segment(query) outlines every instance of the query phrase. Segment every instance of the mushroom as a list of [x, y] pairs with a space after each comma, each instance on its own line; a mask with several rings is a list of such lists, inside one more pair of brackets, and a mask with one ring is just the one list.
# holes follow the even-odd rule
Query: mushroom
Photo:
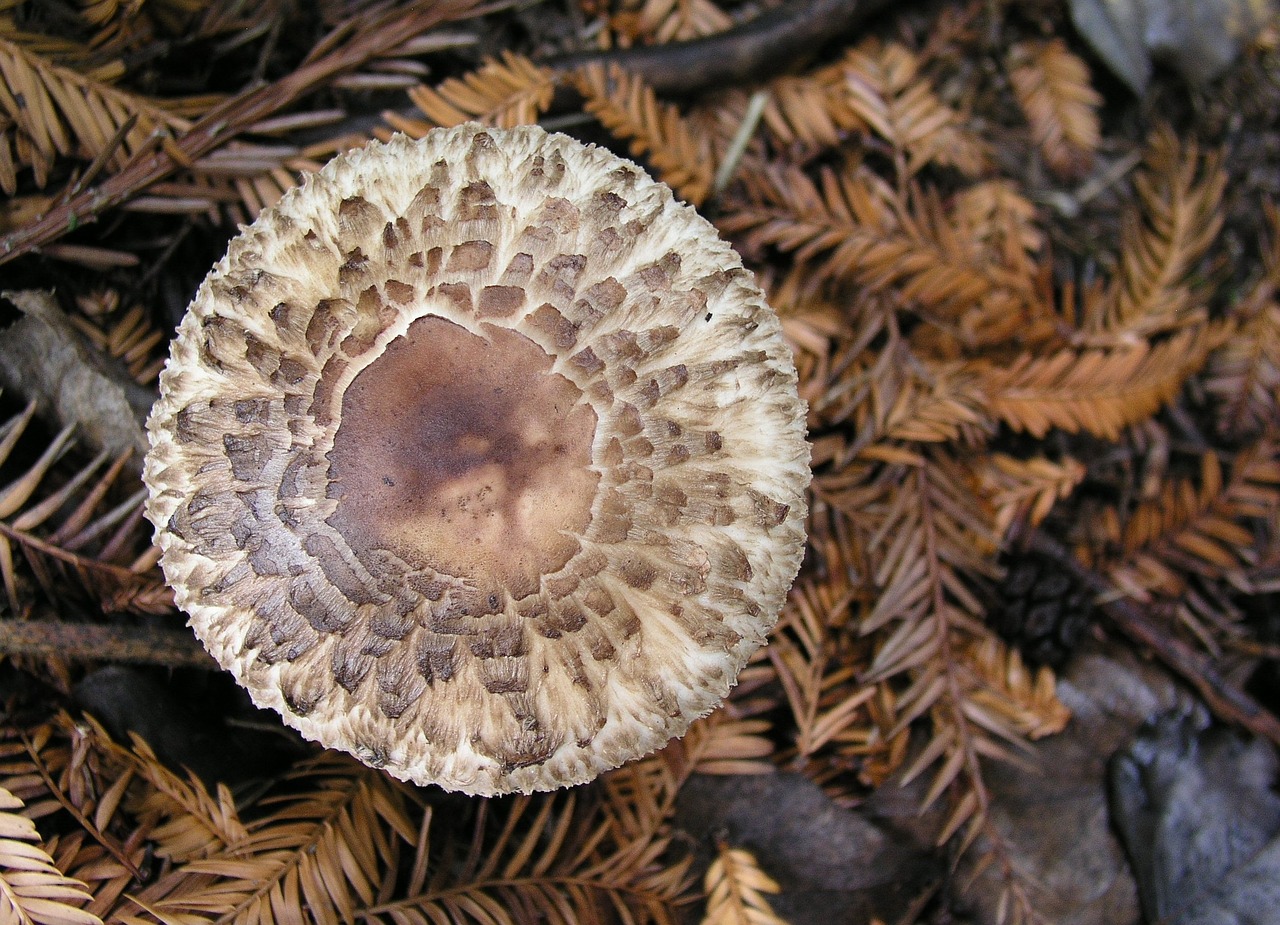
[[252, 695], [305, 735], [403, 779], [483, 795], [575, 785], [661, 746], [718, 705], [773, 624], [802, 560], [809, 456], [794, 366], [778, 320], [738, 257], [706, 221], [626, 159], [533, 126], [502, 130], [470, 125], [368, 146], [332, 161], [241, 232], [201, 286], [177, 333], [150, 421], [145, 477], [165, 575], [204, 646]]

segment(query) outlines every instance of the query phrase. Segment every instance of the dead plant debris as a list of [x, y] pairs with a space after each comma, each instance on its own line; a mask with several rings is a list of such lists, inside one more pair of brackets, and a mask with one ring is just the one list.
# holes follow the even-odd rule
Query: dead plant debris
[[[135, 646], [151, 627], [167, 640], [181, 623], [158, 571], [130, 449], [94, 437], [90, 397], [58, 405], [17, 376], [0, 399], [0, 621], [28, 629], [58, 621], [66, 646], [30, 646], [0, 654], [0, 920], [39, 923], [355, 922], [378, 923], [780, 922], [789, 884], [730, 828], [692, 846], [677, 826], [676, 801], [691, 774], [804, 774], [840, 814], [899, 793], [933, 843], [965, 858], [969, 877], [881, 900], [857, 921], [937, 921], [966, 908], [980, 921], [1041, 922], [1040, 887], [1001, 811], [992, 772], [1025, 774], [1037, 745], [1072, 722], [1049, 667], [1029, 662], [1008, 640], [1053, 636], [1062, 613], [1002, 597], [1045, 601], [1050, 561], [1102, 606], [1082, 635], [1151, 652], [1226, 721], [1275, 738], [1277, 699], [1246, 680], [1275, 666], [1280, 562], [1280, 219], [1275, 119], [1252, 117], [1280, 111], [1275, 23], [1260, 27], [1234, 68], [1192, 90], [1157, 70], [1140, 98], [1102, 72], [1061, 3], [876, 5], [838, 20], [857, 31], [805, 36], [804, 60], [765, 60], [801, 18], [780, 14], [747, 28], [770, 4], [724, 0], [579, 0], [531, 5], [287, 0], [10, 0], [0, 3], [0, 254], [8, 288], [62, 308], [78, 349], [98, 355], [118, 388], [152, 390], [175, 315], [235, 229], [334, 153], [399, 130], [417, 136], [438, 125], [543, 123], [631, 155], [712, 219], [758, 273], [794, 350], [814, 457], [807, 561], [769, 646], [747, 667], [730, 702], [665, 750], [564, 794], [482, 800], [414, 788], [340, 757], [317, 753], [270, 776], [212, 782], [164, 765], [145, 743], [61, 709], [96, 655], [177, 664], [182, 648]], [[626, 65], [630, 48], [659, 69], [701, 48], [745, 54], [751, 69], [722, 68], [695, 94]], [[1000, 580], [1027, 555], [1041, 562], [1023, 583]], [[1, 338], [15, 337], [13, 304], [0, 307]], [[89, 648], [116, 631], [124, 648]]]

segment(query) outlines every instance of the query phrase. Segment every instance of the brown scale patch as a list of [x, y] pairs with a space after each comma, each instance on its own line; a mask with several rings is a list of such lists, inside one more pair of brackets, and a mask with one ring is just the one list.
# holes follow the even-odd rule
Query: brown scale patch
[[376, 663], [374, 657], [362, 651], [366, 640], [355, 634], [349, 634], [340, 638], [333, 650], [331, 662], [331, 672], [336, 682], [348, 692], [354, 692]]
[[624, 437], [631, 437], [640, 434], [643, 430], [643, 422], [638, 409], [630, 403], [622, 403], [615, 413], [615, 430]]
[[569, 255], [560, 254], [548, 261], [538, 275], [535, 283], [545, 291], [549, 291], [566, 303], [573, 299], [577, 283], [587, 264], [586, 256], [577, 254]]
[[318, 357], [331, 351], [342, 335], [346, 333], [348, 327], [355, 318], [355, 307], [345, 299], [335, 298], [326, 298], [316, 303], [316, 309], [307, 323], [306, 338], [312, 354]]
[[481, 682], [489, 693], [497, 694], [523, 693], [529, 689], [528, 662], [521, 658], [503, 658], [491, 658], [480, 663], [478, 670]]
[[418, 638], [415, 654], [417, 670], [427, 683], [447, 682], [453, 679], [461, 665], [458, 649], [460, 644], [456, 638], [431, 632], [423, 632]]
[[413, 301], [415, 293], [414, 286], [393, 279], [386, 282], [385, 287], [385, 291], [388, 299], [398, 305], [408, 305]]
[[589, 347], [571, 356], [570, 362], [585, 373], [594, 374], [604, 369], [606, 364], [598, 357], [592, 349]]
[[201, 439], [204, 431], [199, 420], [203, 411], [207, 411], [208, 405], [190, 405], [175, 414], [174, 432], [178, 444], [185, 445]]
[[343, 556], [341, 547], [329, 536], [317, 533], [307, 536], [303, 543], [303, 547], [309, 555], [315, 558], [325, 576], [333, 587], [354, 604], [378, 603], [376, 592], [371, 589], [367, 581]]
[[626, 447], [628, 458], [639, 459], [643, 459], [647, 458], [653, 454], [655, 449], [653, 443], [646, 438], [642, 436], [628, 441]]
[[326, 363], [316, 383], [313, 393], [313, 400], [308, 412], [314, 420], [324, 426], [332, 422], [334, 414], [334, 395], [343, 374], [350, 365], [349, 361], [344, 355], [334, 354]]
[[443, 283], [434, 288], [430, 294], [442, 299], [450, 305], [456, 313], [464, 315], [471, 315], [473, 308], [471, 289], [468, 284], [454, 282], [456, 283]]
[[452, 250], [445, 268], [448, 272], [462, 272], [483, 270], [487, 268], [492, 258], [494, 247], [490, 241], [474, 240], [456, 245]]
[[394, 719], [402, 715], [424, 692], [426, 685], [424, 680], [412, 672], [411, 667], [404, 659], [387, 658], [379, 660], [375, 672], [378, 706], [380, 711], [389, 718]]
[[784, 522], [790, 509], [789, 505], [780, 502], [758, 491], [751, 489], [748, 494], [754, 508], [756, 521], [759, 526], [766, 528], [774, 528]]
[[359, 196], [353, 196], [340, 201], [338, 213], [338, 227], [341, 238], [346, 240], [370, 236], [385, 220], [385, 216], [381, 209]]
[[492, 188], [486, 181], [476, 181], [464, 187], [459, 194], [457, 204], [457, 218], [461, 221], [492, 221], [497, 219], [497, 200]]
[[548, 303], [544, 303], [530, 315], [528, 320], [532, 327], [546, 334], [557, 349], [562, 350], [572, 348], [577, 341], [577, 325], [568, 320], [553, 306]]
[[276, 384], [287, 386], [300, 384], [307, 376], [309, 371], [309, 366], [297, 359], [287, 356], [280, 356], [273, 353], [273, 358], [279, 362], [275, 372], [271, 376], [271, 381]]
[[535, 591], [542, 576], [561, 570], [578, 550], [577, 540], [589, 523], [598, 475], [589, 468], [597, 419], [574, 383], [550, 371], [551, 359], [537, 344], [515, 331], [487, 326], [482, 337], [436, 315], [420, 317], [350, 384], [343, 397], [341, 418], [330, 454], [330, 496], [339, 503], [329, 522], [372, 572], [369, 550], [386, 548], [414, 569], [467, 578], [519, 598]]
[[[371, 349], [383, 331], [395, 321], [398, 312], [388, 299], [384, 299], [373, 285], [362, 293], [355, 322], [350, 329], [350, 333], [341, 340], [341, 350], [349, 357], [358, 357]], [[413, 287], [392, 281], [387, 283], [388, 298], [393, 290], [404, 300], [396, 300], [400, 305], [412, 300], [414, 293]]]
[[523, 286], [507, 286], [493, 285], [484, 287], [480, 293], [477, 304], [478, 315], [482, 318], [508, 318], [515, 315], [525, 303], [526, 291]]
[[534, 267], [533, 255], [521, 251], [515, 255], [499, 280], [500, 284], [504, 286], [525, 286], [531, 279]]
[[232, 405], [234, 415], [239, 423], [244, 424], [260, 423], [268, 424], [270, 420], [271, 399], [261, 398], [259, 399], [245, 399], [234, 401]]

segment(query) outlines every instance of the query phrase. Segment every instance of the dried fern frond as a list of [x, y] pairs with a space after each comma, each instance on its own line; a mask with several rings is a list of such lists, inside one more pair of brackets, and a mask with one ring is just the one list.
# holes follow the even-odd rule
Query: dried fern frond
[[611, 17], [610, 24], [615, 31], [633, 41], [658, 44], [693, 39], [721, 32], [732, 25], [732, 19], [711, 0], [644, 0], [638, 4]]
[[[117, 81], [125, 72], [125, 66], [119, 58], [110, 57], [107, 51], [61, 35], [27, 31], [19, 27], [10, 13], [0, 11], [0, 38], [22, 47], [31, 54], [51, 63], [74, 68], [92, 80], [107, 84]], [[0, 9], [7, 9], [9, 5], [0, 5]]]
[[[108, 174], [117, 172], [136, 157], [186, 132], [192, 123], [154, 100], [111, 87], [75, 70], [49, 62], [0, 37], [0, 177], [0, 189], [12, 195], [17, 189], [19, 171], [29, 167], [37, 187], [44, 188], [57, 161], [69, 158], [100, 163]], [[289, 147], [271, 147], [235, 141], [190, 165], [190, 178], [155, 185], [129, 203], [131, 210], [170, 213], [209, 213], [216, 221], [219, 207], [240, 202], [250, 218], [280, 198], [295, 182], [287, 168], [310, 169], [317, 167]], [[245, 212], [232, 213], [232, 219], [244, 219]]]
[[973, 686], [968, 693], [965, 709], [969, 718], [989, 731], [1007, 738], [1010, 732], [1033, 740], [1062, 732], [1072, 713], [1057, 697], [1055, 676], [1048, 666], [1029, 671], [1019, 653], [991, 634], [970, 641], [963, 651], [964, 662], [973, 674]]
[[176, 864], [210, 856], [244, 842], [248, 834], [239, 816], [233, 796], [225, 784], [218, 784], [214, 794], [190, 771], [183, 778], [163, 765], [146, 742], [135, 736], [130, 750], [114, 744], [100, 731], [98, 737], [99, 746], [121, 769], [137, 778], [142, 786], [135, 786], [128, 802], [130, 812], [148, 833], [156, 854]]
[[40, 844], [41, 839], [33, 823], [14, 811], [23, 809], [23, 802], [0, 786], [0, 920], [17, 925], [102, 925], [102, 919], [81, 907], [92, 898], [83, 882], [65, 876]]
[[710, 192], [716, 166], [710, 139], [693, 133], [675, 105], [659, 102], [653, 90], [639, 76], [631, 75], [615, 66], [591, 65], [575, 73], [574, 82], [585, 99], [585, 107], [615, 136], [628, 140], [631, 153], [636, 156], [645, 156], [661, 180], [671, 186], [681, 198], [694, 205], [700, 205]]
[[765, 896], [782, 892], [780, 886], [762, 870], [754, 856], [749, 851], [722, 843], [718, 847], [717, 853], [704, 878], [704, 889], [707, 895], [707, 906], [701, 925], [788, 925], [785, 921], [774, 913]]
[[770, 773], [776, 768], [770, 759], [774, 752], [774, 746], [768, 734], [773, 726], [768, 719], [735, 716], [730, 707], [722, 707], [691, 727], [693, 734], [704, 738], [693, 749], [696, 759], [695, 769], [698, 773], [721, 775], [750, 775]]
[[[28, 587], [31, 579], [50, 600], [61, 601], [73, 588], [88, 594], [106, 612], [170, 613], [173, 599], [154, 566], [157, 560], [140, 512], [146, 490], [136, 489], [121, 498], [118, 494], [127, 480], [128, 451], [114, 458], [105, 450], [66, 474], [53, 470], [74, 443], [72, 424], [51, 438], [36, 460], [0, 488], [0, 574], [12, 614], [25, 615], [30, 606]], [[0, 426], [0, 465], [9, 457], [32, 422], [35, 404]], [[18, 571], [20, 560], [28, 567], [30, 578]]]
[[1122, 237], [1119, 267], [1104, 296], [1084, 318], [1084, 334], [1094, 343], [1128, 343], [1194, 323], [1204, 316], [1204, 308], [1194, 296], [1189, 278], [1215, 239], [1222, 222], [1221, 201], [1227, 178], [1219, 152], [1201, 156], [1194, 144], [1183, 145], [1168, 128], [1155, 133], [1149, 143], [1144, 169], [1135, 177], [1136, 204], [1126, 216]]
[[996, 508], [995, 527], [999, 536], [1006, 536], [1013, 523], [1024, 519], [1031, 527], [1040, 524], [1047, 516], [1056, 502], [1069, 496], [1085, 477], [1087, 468], [1070, 456], [1058, 463], [1042, 455], [1024, 459], [1001, 453], [992, 453], [983, 460], [979, 473], [984, 494]]
[[777, 78], [769, 84], [769, 96], [763, 114], [763, 121], [774, 141], [784, 146], [799, 143], [821, 149], [834, 148], [842, 142], [846, 133], [856, 129], [866, 129], [866, 123], [850, 105], [843, 64], [837, 63], [819, 69], [809, 74], [797, 76], [788, 75]]
[[856, 666], [864, 659], [866, 653], [857, 653], [851, 638], [840, 629], [851, 620], [848, 610], [853, 593], [850, 589], [840, 593], [841, 585], [804, 578], [793, 590], [767, 652], [782, 687], [796, 728], [796, 752], [802, 758], [811, 758], [830, 743], [843, 737], [856, 724], [868, 721], [864, 706], [875, 694], [877, 688], [858, 683]]
[[231, 845], [173, 868], [133, 895], [134, 903], [148, 914], [131, 919], [138, 922], [183, 920], [207, 914], [244, 925], [268, 921], [285, 909], [297, 910], [303, 921], [325, 923], [333, 913], [352, 921], [356, 910], [373, 905], [389, 864], [398, 857], [400, 843], [415, 838], [416, 828], [405, 815], [403, 794], [387, 776], [346, 758], [326, 755], [294, 771], [288, 778], [301, 792], [269, 799], [262, 804], [270, 812], [245, 826], [247, 835]]
[[501, 60], [489, 59], [479, 68], [459, 78], [450, 78], [434, 89], [421, 85], [408, 90], [408, 96], [423, 114], [424, 118], [411, 120], [394, 113], [387, 113], [386, 118], [393, 128], [419, 138], [434, 126], [450, 127], [472, 120], [501, 127], [536, 123], [539, 116], [550, 106], [558, 78], [552, 71], [536, 66], [528, 58], [504, 50]]
[[70, 320], [86, 336], [87, 340], [104, 354], [122, 363], [138, 385], [149, 386], [155, 384], [165, 358], [156, 356], [156, 348], [166, 341], [168, 335], [154, 324], [154, 320], [142, 306], [136, 305], [122, 311], [119, 294], [112, 289], [78, 297], [77, 305], [81, 312], [70, 316]]
[[[1026, 729], [1052, 725], [1053, 712], [1036, 698], [1044, 689], [1027, 689], [1007, 660], [999, 673], [980, 669], [969, 661], [992, 635], [983, 622], [983, 607], [971, 584], [994, 573], [995, 536], [991, 529], [992, 515], [974, 490], [975, 476], [963, 462], [931, 449], [925, 465], [887, 476], [898, 486], [887, 498], [888, 509], [873, 539], [876, 565], [871, 577], [879, 591], [874, 605], [860, 622], [861, 632], [877, 634], [877, 655], [863, 678], [869, 682], [899, 677], [909, 682], [897, 700], [898, 730], [926, 716], [932, 725], [928, 741], [902, 771], [906, 781], [930, 771], [930, 783], [921, 805], [931, 805], [950, 792], [950, 807], [939, 837], [939, 844], [957, 836], [962, 851], [984, 832], [991, 838], [988, 809], [990, 803], [980, 759], [985, 758], [1014, 759], [1009, 747], [1024, 747]], [[1032, 708], [1037, 722], [1028, 722], [1028, 710]]]
[[930, 81], [920, 70], [918, 58], [903, 45], [868, 41], [847, 53], [841, 64], [848, 104], [865, 125], [893, 148], [899, 160], [900, 180], [912, 176], [929, 163], [955, 168], [968, 176], [977, 177], [989, 170], [992, 160], [989, 145], [966, 127], [963, 117], [938, 97]]
[[[876, 567], [871, 577], [878, 592], [874, 604], [860, 621], [859, 630], [864, 635], [892, 626], [892, 631], [881, 642], [864, 680], [884, 680], [930, 662], [949, 670], [954, 667], [943, 650], [950, 645], [951, 631], [966, 628], [975, 631], [981, 626], [982, 606], [965, 581], [995, 573], [992, 561], [998, 540], [988, 526], [992, 518], [972, 489], [971, 476], [962, 465], [937, 450], [926, 453], [926, 464], [880, 477], [901, 479], [887, 500], [888, 508], [870, 545]], [[918, 716], [942, 695], [941, 689], [921, 702]]]
[[1035, 258], [1043, 249], [1045, 235], [1039, 225], [1036, 206], [1012, 182], [1005, 180], [985, 180], [967, 185], [956, 193], [950, 209], [956, 225], [965, 229], [999, 263], [1031, 278], [1036, 272]]
[[1210, 358], [1205, 379], [1205, 389], [1219, 401], [1219, 409], [1215, 417], [1219, 432], [1235, 439], [1254, 437], [1280, 424], [1280, 298], [1280, 212], [1272, 202], [1265, 207], [1271, 238], [1263, 244], [1264, 272], [1232, 310], [1232, 316], [1240, 323], [1237, 335], [1222, 345]]
[[1242, 318], [1237, 334], [1226, 342], [1211, 356], [1205, 378], [1205, 389], [1221, 403], [1216, 419], [1220, 433], [1236, 439], [1255, 435], [1280, 423], [1280, 303], [1271, 301], [1263, 304], [1248, 316]]
[[[632, 922], [672, 923], [671, 900], [684, 891], [685, 864], [665, 869], [653, 863], [670, 843], [666, 837], [623, 844], [606, 819], [584, 814], [573, 792], [514, 798], [491, 804], [502, 815], [486, 826], [487, 807], [481, 806], [470, 833], [458, 833], [471, 843], [465, 855], [431, 869], [425, 857], [432, 825], [443, 828], [448, 823], [429, 811], [416, 838], [420, 857], [405, 883], [393, 889], [401, 898], [383, 900], [361, 910], [361, 920], [373, 922], [467, 922], [479, 925], [515, 925], [533, 918], [557, 925], [596, 921], [612, 914]], [[612, 853], [621, 846], [629, 856]]]
[[1001, 337], [990, 326], [1015, 330], [1024, 324], [1028, 281], [1013, 269], [1000, 266], [969, 229], [956, 224], [957, 215], [945, 212], [938, 198], [923, 192], [909, 205], [901, 201], [883, 180], [861, 165], [853, 165], [842, 171], [822, 170], [817, 184], [797, 168], [777, 168], [755, 181], [750, 188], [751, 199], [717, 222], [727, 234], [745, 234], [744, 246], [752, 251], [771, 246], [793, 254], [823, 280], [854, 282], [922, 306], [928, 319], [933, 313], [955, 319], [970, 337]]
[[154, 102], [96, 81], [70, 68], [50, 63], [0, 36], [0, 110], [7, 123], [0, 138], [0, 189], [11, 195], [17, 190], [17, 169], [31, 167], [37, 186], [44, 188], [57, 158], [74, 156], [86, 160], [109, 154], [108, 168], [115, 171], [154, 140], [156, 131], [181, 132], [188, 127], [186, 122], [171, 115]]
[[749, 178], [749, 200], [716, 222], [724, 233], [745, 235], [744, 247], [751, 252], [774, 246], [785, 253], [791, 253], [815, 275], [826, 280], [860, 280], [882, 267], [881, 275], [889, 274], [886, 285], [895, 279], [890, 269], [901, 249], [894, 233], [899, 230], [895, 194], [877, 175], [859, 165], [851, 165], [838, 173], [829, 169], [821, 170], [817, 184], [800, 168], [776, 165], [760, 176]]
[[1062, 179], [1082, 177], [1091, 168], [1101, 137], [1099, 113], [1102, 96], [1093, 88], [1087, 64], [1070, 50], [1060, 38], [1045, 42], [1024, 42], [1013, 46], [1009, 53], [1009, 77], [1017, 100], [1032, 130], [1032, 137], [1048, 167]]
[[1116, 440], [1123, 429], [1148, 418], [1174, 398], [1188, 378], [1202, 367], [1208, 355], [1230, 336], [1234, 326], [1225, 322], [1205, 324], [1185, 330], [1153, 345], [1144, 339], [1130, 346], [1091, 350], [1067, 349], [1042, 357], [1027, 352], [1007, 367], [980, 360], [974, 367], [982, 378], [992, 413], [1014, 428], [1042, 437], [1055, 427], [1071, 433], [1085, 431], [1107, 439]]
[[846, 367], [842, 374], [830, 382], [811, 409], [822, 426], [849, 424], [854, 428], [840, 459], [847, 461], [855, 457], [892, 462], [908, 462], [915, 450], [902, 444], [957, 442], [976, 446], [993, 430], [977, 380], [962, 364], [954, 362], [929, 362], [912, 353], [906, 343], [895, 343], [878, 352], [862, 351], [857, 362]]
[[1170, 596], [1181, 594], [1187, 586], [1186, 576], [1195, 575], [1211, 579], [1223, 578], [1250, 563], [1255, 545], [1252, 523], [1273, 518], [1280, 509], [1280, 447], [1267, 435], [1237, 452], [1227, 479], [1215, 453], [1202, 455], [1199, 485], [1186, 480], [1169, 480], [1158, 498], [1138, 506], [1127, 519], [1121, 538], [1121, 560], [1107, 571], [1112, 580], [1129, 594], [1146, 601], [1154, 593]]

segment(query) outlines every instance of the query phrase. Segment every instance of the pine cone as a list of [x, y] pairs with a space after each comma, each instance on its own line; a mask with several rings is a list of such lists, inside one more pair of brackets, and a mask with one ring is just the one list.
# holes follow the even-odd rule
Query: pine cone
[[998, 600], [991, 612], [995, 627], [1011, 645], [1016, 645], [1030, 664], [1057, 667], [1065, 662], [1078, 643], [1090, 620], [1092, 608], [1091, 597], [1087, 590], [1048, 558], [1030, 553], [1022, 553], [1008, 566], [1004, 580], [997, 590]]

